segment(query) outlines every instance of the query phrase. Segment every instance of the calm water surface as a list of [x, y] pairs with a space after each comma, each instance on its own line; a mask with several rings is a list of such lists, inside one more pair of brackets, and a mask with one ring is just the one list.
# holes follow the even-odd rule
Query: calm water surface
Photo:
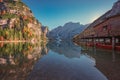
[[71, 42], [65, 41], [67, 42], [50, 42], [46, 45], [47, 44], [34, 44], [26, 43], [6, 44], [0, 43], [0, 80], [120, 80], [120, 76], [119, 78], [120, 72], [120, 53], [115, 51], [110, 51], [93, 48], [90, 48], [82, 46], [77, 46], [75, 45]]

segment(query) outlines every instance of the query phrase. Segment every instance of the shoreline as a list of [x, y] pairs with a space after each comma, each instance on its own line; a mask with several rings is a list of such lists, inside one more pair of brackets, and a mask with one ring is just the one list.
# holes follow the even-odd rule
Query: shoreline
[[31, 42], [29, 41], [0, 41], [0, 43], [7, 43], [12, 42], [10, 43], [17, 42]]
[[107, 50], [111, 50], [120, 51], [120, 46], [116, 45], [114, 47], [114, 49], [111, 43], [110, 45], [106, 44], [98, 43], [94, 44], [93, 42], [89, 43], [85, 42], [81, 42], [75, 41], [77, 42], [73, 41], [76, 45], [82, 45], [90, 47], [94, 47]]
[[45, 40], [39, 41], [34, 41], [22, 40], [16, 40], [18, 41], [14, 40], [12, 41], [0, 41], [0, 43], [23, 43], [28, 42], [32, 43], [43, 42], [41, 41], [45, 42], [49, 42], [47, 41], [43, 41]]

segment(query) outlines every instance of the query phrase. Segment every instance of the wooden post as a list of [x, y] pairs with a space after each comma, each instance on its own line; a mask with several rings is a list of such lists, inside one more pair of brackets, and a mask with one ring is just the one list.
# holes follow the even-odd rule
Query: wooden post
[[94, 39], [94, 47], [96, 47], [96, 38], [92, 38]]
[[103, 38], [103, 42], [105, 45], [106, 41], [106, 38]]
[[120, 45], [120, 38], [118, 38], [118, 42]]
[[115, 50], [112, 50], [112, 61], [115, 62], [115, 58], [116, 58], [115, 54]]
[[96, 39], [98, 38], [93, 38], [94, 40], [93, 39], [94, 43], [94, 47], [93, 48], [94, 54], [96, 54]]
[[116, 41], [114, 35], [112, 38], [112, 49], [115, 50], [115, 45]]

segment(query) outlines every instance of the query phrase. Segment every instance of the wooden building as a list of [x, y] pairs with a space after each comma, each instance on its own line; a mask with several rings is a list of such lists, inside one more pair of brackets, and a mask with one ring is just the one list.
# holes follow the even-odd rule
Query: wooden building
[[120, 50], [120, 0], [119, 0], [113, 5], [112, 9], [107, 12], [96, 20], [91, 24], [78, 36], [81, 41], [87, 41], [90, 45], [94, 45], [93, 44], [101, 47], [106, 46], [105, 48], [112, 49], [116, 48], [116, 49]]

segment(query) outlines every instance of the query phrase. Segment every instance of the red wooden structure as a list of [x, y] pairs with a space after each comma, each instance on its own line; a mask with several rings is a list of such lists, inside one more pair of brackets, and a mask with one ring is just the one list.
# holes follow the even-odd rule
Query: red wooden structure
[[77, 36], [80, 41], [84, 41], [84, 42], [86, 41], [88, 45], [92, 46], [94, 45], [100, 48], [111, 49], [113, 49], [120, 50], [120, 0], [118, 0], [114, 5], [112, 9], [107, 12], [96, 20], [85, 29], [81, 34]]

